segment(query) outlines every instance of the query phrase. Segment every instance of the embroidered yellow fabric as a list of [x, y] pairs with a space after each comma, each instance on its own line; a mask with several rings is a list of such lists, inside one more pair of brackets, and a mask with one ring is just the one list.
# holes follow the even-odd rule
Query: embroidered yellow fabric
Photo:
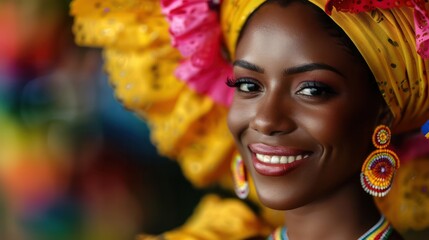
[[222, 199], [214, 195], [207, 195], [202, 201], [192, 216], [182, 227], [163, 234], [159, 236], [142, 235], [137, 238], [139, 240], [159, 240], [163, 239], [170, 240], [174, 240], [178, 239], [183, 240], [208, 240], [231, 239], [231, 240], [246, 239], [257, 236], [268, 236], [272, 228], [270, 226], [260, 221], [256, 215], [246, 206], [240, 201], [236, 199]]
[[[350, 14], [334, 11], [331, 16], [337, 24], [340, 25], [353, 41], [367, 62], [376, 79], [381, 92], [390, 109], [394, 116], [393, 132], [400, 132], [420, 127], [429, 117], [429, 81], [426, 73], [429, 68], [429, 62], [421, 58], [416, 51], [413, 10], [410, 8], [396, 8], [391, 10], [376, 10], [368, 13]], [[324, 7], [325, 1], [317, 0], [314, 2], [320, 7]]]
[[151, 138], [160, 153], [173, 159], [178, 160], [187, 178], [200, 188], [216, 181], [228, 172], [228, 162], [232, 157], [234, 146], [226, 125], [227, 108], [215, 104], [207, 97], [196, 94], [174, 76], [174, 71], [180, 59], [179, 53], [171, 46], [167, 23], [161, 13], [159, 1], [151, 0], [74, 0], [71, 5], [71, 13], [75, 18], [74, 30], [76, 42], [81, 45], [103, 48], [105, 67], [117, 98], [127, 109], [135, 112], [147, 122], [151, 129]]

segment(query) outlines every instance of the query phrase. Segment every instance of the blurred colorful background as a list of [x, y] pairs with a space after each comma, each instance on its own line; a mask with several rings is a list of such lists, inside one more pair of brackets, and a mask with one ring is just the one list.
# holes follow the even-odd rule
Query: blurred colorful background
[[123, 109], [115, 100], [102, 67], [103, 61], [99, 50], [74, 46], [71, 30], [72, 21], [68, 9], [70, 0], [0, 0], [0, 240], [65, 240], [69, 239], [92, 240], [121, 240], [132, 239], [140, 232], [156, 234], [181, 225], [190, 214], [203, 193], [193, 188], [184, 178], [177, 164], [158, 155], [150, 142], [147, 128], [143, 122], [131, 113]]

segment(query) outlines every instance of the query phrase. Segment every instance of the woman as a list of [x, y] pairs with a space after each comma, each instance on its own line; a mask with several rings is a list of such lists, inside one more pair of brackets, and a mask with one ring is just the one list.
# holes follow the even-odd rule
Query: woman
[[[229, 98], [218, 83], [228, 75], [228, 86], [235, 88], [235, 96], [229, 111], [228, 124], [243, 161], [238, 157], [233, 165], [239, 196], [245, 197], [249, 186], [243, 173], [247, 170], [252, 178], [260, 201], [266, 207], [285, 211], [286, 224], [273, 233], [272, 238], [288, 239], [402, 239], [376, 207], [371, 196], [385, 196], [389, 191], [396, 171], [400, 164], [396, 153], [390, 150], [390, 128], [395, 133], [411, 132], [429, 119], [428, 82], [425, 71], [428, 66], [424, 58], [427, 51], [425, 37], [427, 14], [420, 2], [388, 2], [368, 3], [341, 1], [259, 1], [224, 1], [220, 7], [223, 36], [231, 61], [234, 66], [232, 75], [218, 41], [221, 29], [216, 28], [218, 6], [214, 3], [197, 2], [163, 1], [162, 10], [169, 20], [173, 43], [181, 52], [185, 59], [177, 70], [177, 76], [198, 92], [209, 96], [220, 104], [229, 104]], [[167, 79], [173, 86], [168, 89], [157, 86], [167, 95], [153, 97], [141, 96], [143, 82], [120, 79], [129, 73], [111, 65], [120, 65], [115, 59], [122, 58], [131, 46], [140, 43], [115, 44], [106, 52], [117, 93], [127, 107], [140, 111], [145, 108], [144, 117], [155, 124], [154, 137], [163, 153], [179, 159], [186, 175], [198, 186], [204, 186], [215, 181], [222, 181], [225, 161], [230, 155], [230, 143], [221, 123], [226, 112], [178, 84], [172, 82], [169, 74], [177, 59], [175, 53], [160, 47], [169, 37], [162, 36], [141, 42], [145, 50], [157, 53], [140, 61], [150, 66], [148, 85], [154, 85], [158, 79]], [[215, 200], [205, 205], [213, 209], [230, 209], [214, 213], [204, 208], [181, 229], [165, 234], [163, 238], [178, 239], [193, 236], [193, 239], [242, 239], [266, 234], [266, 224], [258, 222], [252, 215], [235, 205]], [[123, 9], [133, 9], [139, 17], [150, 13], [142, 3], [123, 6], [96, 6], [98, 10], [117, 18]], [[81, 43], [107, 45], [114, 43], [111, 38], [97, 39], [78, 34], [77, 38]], [[427, 146], [418, 139], [420, 146], [413, 158], [428, 156]], [[226, 213], [232, 212], [246, 220], [246, 224], [227, 224], [239, 221]], [[84, 21], [78, 19], [77, 30], [86, 34]], [[134, 22], [127, 18], [124, 22], [132, 30]], [[164, 55], [162, 64], [151, 57]], [[412, 25], [414, 10], [417, 28]], [[211, 234], [201, 234], [207, 228]], [[111, 30], [123, 29], [114, 25]], [[322, 10], [325, 6], [330, 18]], [[166, 106], [174, 101], [175, 107]], [[417, 34], [417, 50], [414, 43]], [[152, 15], [155, 4], [150, 9]]]
[[[259, 198], [264, 205], [275, 209], [286, 210], [287, 234], [290, 239], [357, 239], [379, 221], [380, 215], [371, 197], [362, 190], [359, 180], [359, 173], [364, 160], [371, 151], [371, 134], [378, 124], [390, 124], [390, 113], [372, 79], [370, 70], [354, 49], [350, 49], [338, 36], [341, 32], [324, 27], [322, 22], [328, 22], [310, 4], [300, 1], [288, 1], [286, 6], [281, 3], [267, 3], [261, 6], [248, 21], [238, 42], [234, 64], [234, 79], [228, 84], [237, 88], [229, 116], [229, 126], [254, 181]], [[280, 164], [279, 159], [283, 156], [289, 158], [288, 162]], [[390, 239], [400, 239], [397, 234], [392, 234]]]

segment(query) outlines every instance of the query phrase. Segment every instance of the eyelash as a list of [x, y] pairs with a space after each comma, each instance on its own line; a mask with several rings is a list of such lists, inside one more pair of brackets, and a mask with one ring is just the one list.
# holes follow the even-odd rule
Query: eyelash
[[[329, 86], [321, 82], [317, 81], [307, 81], [301, 83], [298, 90], [295, 93], [295, 94], [310, 98], [313, 97], [327, 98], [336, 94], [336, 92]], [[226, 82], [227, 87], [236, 88], [238, 91], [246, 93], [258, 92], [261, 88], [258, 82], [255, 80], [247, 78], [242, 78], [236, 79], [228, 78]], [[257, 89], [245, 91], [241, 88], [243, 84], [253, 84]]]
[[[296, 92], [296, 94], [301, 95], [308, 97], [328, 97], [336, 94], [336, 92], [329, 86], [323, 83], [316, 81], [306, 81], [308, 82], [304, 82], [300, 85], [300, 89]], [[308, 93], [304, 93], [304, 90], [310, 90], [310, 92]], [[314, 90], [319, 92], [318, 93], [314, 92]]]
[[[248, 93], [253, 92], [260, 91], [260, 87], [259, 83], [255, 80], [248, 78], [241, 78], [235, 79], [229, 78], [226, 80], [226, 84], [228, 87], [235, 88], [236, 88], [237, 91]], [[246, 91], [242, 89], [241, 88], [243, 84], [252, 84], [258, 89], [248, 90]]]
[[228, 77], [225, 83], [226, 83], [227, 86], [231, 88], [235, 88], [237, 83], [236, 79], [232, 79], [231, 77]]

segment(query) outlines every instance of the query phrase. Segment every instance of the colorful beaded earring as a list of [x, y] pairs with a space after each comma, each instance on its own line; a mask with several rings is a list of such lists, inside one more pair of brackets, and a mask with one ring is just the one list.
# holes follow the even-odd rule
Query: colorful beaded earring
[[391, 187], [394, 176], [400, 164], [398, 156], [391, 150], [387, 149], [391, 138], [390, 128], [384, 125], [379, 125], [375, 130], [372, 139], [374, 145], [377, 149], [372, 152], [367, 158], [362, 166], [361, 181], [362, 186], [365, 191], [373, 196], [382, 197], [388, 193]]
[[249, 185], [247, 179], [247, 173], [245, 168], [243, 158], [242, 160], [241, 156], [237, 155], [237, 157], [236, 155], [231, 163], [231, 168], [234, 185], [235, 190], [236, 194], [240, 199], [244, 199], [248, 197], [249, 191]]

